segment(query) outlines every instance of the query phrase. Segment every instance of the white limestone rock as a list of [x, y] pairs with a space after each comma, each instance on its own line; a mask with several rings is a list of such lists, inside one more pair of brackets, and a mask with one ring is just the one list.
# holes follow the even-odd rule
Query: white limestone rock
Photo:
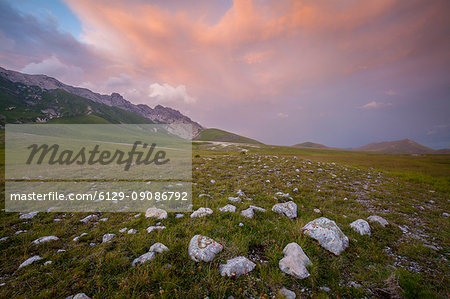
[[132, 265], [133, 267], [137, 264], [139, 263], [142, 264], [148, 261], [149, 261], [153, 260], [156, 255], [156, 253], [154, 252], [148, 252], [144, 254], [133, 260]]
[[279, 261], [279, 266], [282, 271], [299, 279], [303, 279], [308, 277], [310, 275], [306, 267], [312, 265], [310, 259], [306, 255], [302, 249], [297, 243], [293, 242], [286, 245], [286, 246], [283, 250], [284, 257]]
[[159, 220], [166, 219], [168, 214], [167, 213], [165, 210], [157, 208], [148, 208], [145, 214], [146, 219], [147, 218], [155, 218]]
[[51, 241], [55, 241], [59, 239], [58, 237], [54, 236], [43, 236], [45, 237], [41, 237], [33, 241], [33, 244], [38, 244], [47, 242]]
[[18, 218], [23, 219], [31, 219], [35, 217], [38, 213], [39, 212], [36, 211], [32, 212], [20, 215], [20, 217]]
[[240, 256], [229, 260], [228, 259], [226, 264], [224, 264], [220, 265], [219, 270], [221, 276], [225, 276], [226, 275], [230, 277], [244, 275], [250, 272], [255, 268], [256, 264], [251, 261], [245, 257], [244, 256]]
[[368, 219], [371, 222], [376, 222], [380, 224], [381, 226], [385, 227], [389, 224], [388, 221], [381, 217], [380, 216], [372, 215], [373, 216], [369, 216]]
[[26, 260], [20, 265], [18, 269], [22, 269], [21, 268], [29, 265], [35, 262], [36, 261], [42, 260], [42, 257], [38, 256], [40, 255], [36, 255], [32, 257], [31, 257]]
[[188, 247], [188, 253], [191, 259], [197, 262], [203, 261], [208, 262], [212, 261], [217, 254], [222, 251], [223, 247], [221, 244], [210, 238], [205, 236], [199, 235], [195, 235], [191, 240]]
[[150, 226], [146, 229], [148, 234], [149, 233], [150, 233], [156, 230], [162, 230], [167, 228], [164, 226]]
[[228, 197], [228, 201], [229, 200], [232, 202], [237, 203], [241, 203], [242, 199], [239, 197]]
[[294, 201], [290, 201], [288, 202], [275, 204], [272, 208], [272, 211], [282, 215], [284, 215], [291, 219], [293, 219], [297, 217], [297, 206]]
[[350, 227], [357, 232], [362, 235], [371, 235], [371, 230], [370, 226], [368, 222], [362, 219], [359, 219], [355, 221], [351, 223], [350, 222]]
[[349, 240], [340, 229], [335, 222], [325, 217], [320, 217], [310, 222], [303, 227], [304, 233], [305, 234], [317, 240], [321, 246], [336, 255], [338, 255], [344, 251], [349, 245]]
[[249, 207], [249, 208], [242, 211], [241, 210], [241, 215], [247, 218], [253, 219], [252, 218], [254, 217], [254, 213], [253, 209]]
[[98, 216], [93, 214], [93, 215], [86, 216], [86, 217], [80, 220], [80, 222], [86, 223], [94, 220], [98, 219]]
[[102, 242], [103, 243], [107, 243], [111, 241], [115, 236], [115, 234], [111, 233], [110, 233], [103, 235]]
[[169, 249], [169, 248], [163, 244], [158, 242], [154, 244], [150, 247], [149, 252], [153, 252], [162, 253], [170, 250]]
[[296, 297], [296, 296], [295, 292], [292, 291], [287, 289], [287, 288], [284, 287], [279, 290], [278, 294], [281, 298], [290, 299], [295, 299]]
[[213, 213], [213, 212], [214, 211], [209, 208], [200, 207], [199, 209], [193, 212], [190, 216], [192, 218], [199, 217], [203, 217], [209, 215]]
[[227, 204], [227, 205], [221, 208], [219, 208], [219, 211], [222, 212], [234, 212], [236, 211], [236, 207], [230, 204]]

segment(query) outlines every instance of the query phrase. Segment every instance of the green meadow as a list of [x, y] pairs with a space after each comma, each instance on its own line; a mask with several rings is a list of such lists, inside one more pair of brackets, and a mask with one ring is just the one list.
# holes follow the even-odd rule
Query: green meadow
[[[442, 298], [449, 297], [449, 281], [450, 219], [442, 213], [450, 213], [450, 156], [441, 155], [399, 155], [304, 149], [277, 146], [249, 145], [218, 146], [207, 142], [194, 142], [192, 155], [193, 209], [209, 206], [215, 213], [202, 218], [190, 218], [187, 212], [183, 218], [175, 218], [175, 213], [169, 213], [167, 220], [145, 218], [143, 213], [79, 213], [40, 213], [31, 219], [19, 219], [19, 213], [0, 212], [1, 238], [9, 237], [0, 243], [0, 284], [0, 297], [56, 297], [61, 298], [82, 292], [93, 298], [205, 298], [267, 298], [275, 296], [283, 286], [295, 292], [298, 297], [367, 297]], [[323, 248], [314, 240], [303, 234], [302, 227], [310, 221], [322, 216], [334, 220], [351, 242], [349, 247], [338, 257]], [[282, 272], [278, 265], [284, 247], [290, 242], [298, 242], [313, 264], [307, 269], [311, 275], [307, 279], [299, 280]], [[189, 241], [197, 233], [213, 238], [225, 248], [209, 263], [191, 261], [187, 252]], [[231, 278], [220, 276], [218, 268], [228, 259], [242, 255], [254, 261], [257, 267], [247, 275]], [[273, 205], [290, 199], [274, 197], [276, 192], [288, 193], [297, 206], [298, 217], [293, 220], [270, 211]], [[380, 215], [390, 223], [387, 227], [371, 222], [371, 236], [361, 236], [348, 226], [356, 219], [366, 219], [371, 215]], [[157, 255], [154, 260], [135, 267], [130, 266], [133, 259], [145, 253], [156, 241], [168, 246], [169, 251]], [[252, 220], [239, 214], [250, 205], [266, 208], [267, 212], [256, 212]], [[234, 204], [228, 200], [228, 196], [235, 196], [239, 189], [254, 200]], [[31, 242], [41, 236], [56, 235], [60, 240], [36, 245]], [[17, 269], [24, 260], [39, 254], [43, 259], [23, 268]], [[83, 223], [79, 220], [91, 214], [95, 214], [107, 221]], [[231, 203], [237, 207], [236, 213], [222, 213], [217, 209]], [[167, 228], [163, 230], [147, 233], [146, 228], [159, 222]], [[116, 234], [111, 242], [102, 244], [102, 236], [107, 233]], [[120, 228], [137, 229], [137, 234], [119, 233]], [[5, 205], [3, 176], [1, 206]], [[77, 241], [71, 240], [83, 233], [88, 233]], [[4, 169], [4, 151], [2, 146], [2, 169]], [[52, 261], [51, 265], [44, 265], [44, 261]]]

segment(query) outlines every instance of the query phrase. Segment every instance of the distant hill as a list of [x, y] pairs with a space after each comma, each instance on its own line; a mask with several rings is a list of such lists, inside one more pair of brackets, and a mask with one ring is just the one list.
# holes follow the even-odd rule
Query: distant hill
[[202, 130], [198, 136], [194, 138], [195, 140], [202, 141], [214, 141], [225, 142], [240, 143], [259, 144], [263, 144], [260, 142], [255, 140], [222, 130], [213, 128], [209, 129]]
[[429, 154], [433, 154], [438, 152], [433, 149], [420, 144], [410, 139], [404, 139], [402, 140], [370, 143], [366, 145], [353, 149], [356, 151], [383, 152], [388, 153], [408, 153]]
[[293, 147], [307, 148], [316, 149], [337, 149], [335, 148], [329, 147], [325, 145], [317, 143], [309, 142], [305, 142], [301, 143], [293, 145]]

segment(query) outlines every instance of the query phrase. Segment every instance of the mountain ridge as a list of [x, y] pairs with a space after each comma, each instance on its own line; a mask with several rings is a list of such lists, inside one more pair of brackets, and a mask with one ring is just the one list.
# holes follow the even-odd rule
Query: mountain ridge
[[188, 124], [192, 125], [192, 130], [193, 136], [197, 136], [204, 128], [198, 123], [192, 120], [177, 110], [169, 107], [165, 107], [161, 105], [157, 105], [153, 108], [143, 104], [136, 105], [125, 99], [120, 94], [115, 92], [110, 95], [106, 95], [94, 92], [86, 88], [76, 87], [62, 83], [61, 81], [49, 76], [40, 74], [38, 75], [32, 75], [10, 70], [0, 67], [0, 77], [5, 79], [14, 83], [20, 83], [29, 86], [36, 86], [46, 90], [55, 90], [60, 89], [65, 91], [90, 100], [94, 102], [113, 107], [117, 107], [140, 115], [150, 120], [155, 123]]

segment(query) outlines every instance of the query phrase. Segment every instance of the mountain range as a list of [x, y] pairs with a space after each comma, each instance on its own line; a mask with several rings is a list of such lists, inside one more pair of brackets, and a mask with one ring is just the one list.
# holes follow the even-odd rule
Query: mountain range
[[[105, 95], [93, 92], [88, 89], [67, 85], [54, 78], [44, 75], [31, 75], [5, 69], [0, 67], [0, 83], [1, 108], [5, 112], [6, 122], [45, 122], [56, 119], [61, 119], [66, 122], [71, 121], [67, 118], [75, 117], [83, 119], [89, 122], [114, 122], [137, 121], [147, 123], [157, 123], [188, 124], [192, 125], [193, 136], [198, 135], [204, 128], [198, 123], [174, 109], [158, 105], [153, 108], [143, 104], [136, 105], [123, 98], [120, 94], [116, 93]], [[108, 112], [114, 114], [108, 116]], [[69, 97], [71, 101], [66, 101]], [[114, 116], [120, 117], [115, 119]]]

